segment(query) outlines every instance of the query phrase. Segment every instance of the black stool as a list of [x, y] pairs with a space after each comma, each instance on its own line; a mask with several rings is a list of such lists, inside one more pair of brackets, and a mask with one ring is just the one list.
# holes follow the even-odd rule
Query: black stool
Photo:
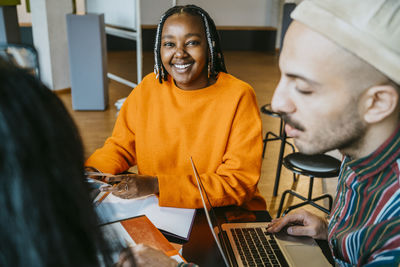
[[[331, 195], [327, 194], [312, 198], [312, 193], [314, 178], [326, 178], [337, 177], [339, 174], [341, 162], [335, 158], [324, 154], [308, 155], [296, 152], [288, 155], [283, 160], [283, 165], [294, 173], [310, 177], [308, 196], [307, 198], [292, 190], [287, 190], [283, 193], [277, 213], [277, 217], [280, 217], [286, 195], [290, 194], [304, 201], [303, 202], [289, 207], [283, 212], [283, 216], [292, 210], [303, 206], [309, 204], [328, 214], [330, 213], [333, 200]], [[315, 203], [315, 202], [326, 198], [329, 200], [329, 210]]]
[[[277, 196], [277, 192], [278, 190], [281, 172], [283, 156], [284, 156], [285, 145], [289, 145], [292, 149], [293, 153], [296, 152], [294, 146], [290, 143], [286, 141], [287, 137], [284, 128], [284, 122], [281, 117], [279, 113], [273, 112], [270, 104], [265, 104], [260, 109], [262, 113], [270, 116], [280, 118], [280, 124], [279, 135], [276, 134], [270, 131], [267, 132], [263, 141], [263, 150], [262, 157], [264, 158], [265, 153], [268, 141], [277, 141], [277, 140], [281, 141], [277, 167], [275, 180], [273, 192], [273, 196]], [[293, 177], [294, 181], [296, 177], [294, 173]]]

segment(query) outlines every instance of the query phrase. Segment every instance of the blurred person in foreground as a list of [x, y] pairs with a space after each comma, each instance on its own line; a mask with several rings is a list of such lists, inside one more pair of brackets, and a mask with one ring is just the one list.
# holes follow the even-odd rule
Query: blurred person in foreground
[[58, 97], [34, 78], [4, 61], [0, 60], [0, 207], [0, 266], [100, 266], [104, 264], [109, 267], [112, 263], [110, 249], [97, 228], [97, 219], [89, 198], [88, 189], [84, 181], [83, 150], [79, 134], [70, 116]]
[[344, 156], [333, 209], [328, 219], [322, 218], [304, 210], [294, 212], [273, 221], [269, 229], [270, 233], [276, 233], [288, 225], [287, 232], [292, 235], [310, 236], [319, 239], [327, 239], [336, 263], [343, 266], [358, 265], [378, 266], [386, 265], [397, 266], [400, 262], [400, 131], [399, 125], [400, 65], [400, 2], [395, 0], [309, 0], [301, 3], [291, 15], [294, 20], [286, 34], [279, 64], [282, 75], [273, 97], [272, 108], [284, 117], [287, 135], [292, 137], [298, 149], [305, 154], [323, 153], [337, 148]]
[[[113, 256], [123, 250], [123, 246], [111, 247], [98, 228], [98, 220], [89, 197], [89, 188], [85, 182], [84, 169], [83, 148], [79, 134], [73, 121], [62, 103], [57, 96], [33, 77], [0, 59], [0, 210], [0, 266], [127, 266], [175, 266], [179, 264], [159, 251], [143, 245], [139, 245], [125, 250], [121, 255], [119, 262]], [[133, 256], [144, 252], [148, 255], [135, 261]], [[181, 262], [179, 266], [191, 266]]]

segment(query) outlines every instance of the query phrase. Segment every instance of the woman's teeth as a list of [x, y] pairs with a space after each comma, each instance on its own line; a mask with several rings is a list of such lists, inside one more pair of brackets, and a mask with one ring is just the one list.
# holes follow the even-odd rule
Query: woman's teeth
[[188, 64], [174, 64], [175, 67], [179, 69], [184, 69], [190, 66], [192, 64], [190, 63]]

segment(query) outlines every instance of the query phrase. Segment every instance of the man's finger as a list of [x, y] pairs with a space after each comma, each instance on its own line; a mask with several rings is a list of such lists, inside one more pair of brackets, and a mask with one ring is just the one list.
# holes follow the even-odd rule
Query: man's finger
[[287, 228], [287, 232], [289, 235], [298, 236], [313, 236], [315, 233], [316, 232], [309, 228], [311, 227], [301, 226], [292, 226]]
[[288, 214], [283, 217], [277, 219], [272, 222], [267, 230], [268, 232], [272, 233], [276, 233], [280, 231], [286, 226], [289, 224], [294, 223], [298, 223], [302, 224], [304, 218], [302, 214], [296, 213], [291, 213], [293, 214]]
[[269, 228], [268, 227], [267, 231], [272, 233], [276, 233], [280, 231], [288, 224], [292, 221], [292, 214], [290, 214], [283, 217], [277, 219], [270, 223]]

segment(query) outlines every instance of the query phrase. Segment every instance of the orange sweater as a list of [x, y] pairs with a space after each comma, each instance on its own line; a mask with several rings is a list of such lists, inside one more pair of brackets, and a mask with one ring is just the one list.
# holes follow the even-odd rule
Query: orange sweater
[[86, 165], [95, 167], [103, 172], [116, 174], [124, 171], [137, 164], [139, 173], [158, 177], [159, 185], [159, 205], [187, 208], [202, 208], [201, 200], [191, 166], [189, 157], [192, 156], [213, 206], [239, 205], [251, 209], [266, 209], [265, 202], [256, 188], [260, 177], [262, 145], [262, 127], [255, 95], [251, 86], [225, 73], [220, 73], [215, 84], [203, 89], [188, 91], [177, 88], [171, 79], [160, 84], [154, 74], [147, 75], [139, 85], [131, 92], [120, 111], [111, 137], [107, 139], [103, 147], [97, 150], [87, 160]]

